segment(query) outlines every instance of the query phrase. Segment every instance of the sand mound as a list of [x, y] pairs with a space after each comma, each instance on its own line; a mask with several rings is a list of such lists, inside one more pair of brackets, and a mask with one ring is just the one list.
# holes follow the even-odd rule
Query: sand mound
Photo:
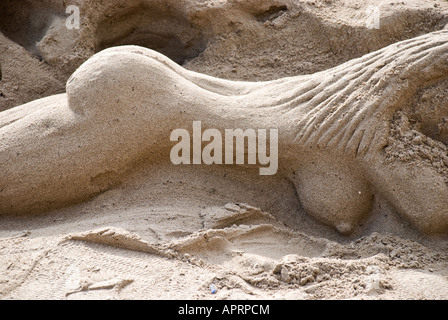
[[[34, 222], [35, 230], [16, 234], [2, 240], [1, 253], [3, 258], [1, 289], [3, 297], [10, 299], [130, 299], [137, 298], [164, 299], [335, 299], [347, 298], [370, 299], [389, 299], [411, 298], [444, 299], [448, 288], [445, 278], [448, 256], [417, 242], [390, 235], [372, 234], [344, 244], [323, 238], [314, 237], [293, 230], [280, 223], [273, 217], [259, 209], [243, 204], [229, 204], [224, 207], [207, 207], [203, 212], [208, 228], [198, 230], [186, 236], [178, 236], [163, 240], [163, 229], [157, 232], [160, 238], [154, 238], [149, 229], [130, 232], [130, 220], [119, 222], [127, 224], [127, 228], [99, 226], [95, 229], [63, 234], [62, 229], [76, 229], [80, 227], [79, 221], [57, 221], [58, 226], [45, 221]], [[163, 219], [170, 220], [181, 218], [178, 213], [164, 214]], [[218, 290], [213, 296], [208, 287], [213, 284]], [[107, 216], [100, 214], [94, 221], [99, 222]], [[154, 214], [145, 212], [146, 219]], [[45, 232], [39, 225], [48, 227]]]

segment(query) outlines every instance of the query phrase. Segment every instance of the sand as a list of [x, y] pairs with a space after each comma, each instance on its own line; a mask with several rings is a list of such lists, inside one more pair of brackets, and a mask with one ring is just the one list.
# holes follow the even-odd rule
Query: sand
[[[56, 1], [32, 1], [27, 14], [35, 18], [42, 32], [33, 35], [26, 26], [14, 26], [10, 17], [1, 20], [0, 57], [2, 76], [0, 83], [0, 158], [2, 162], [0, 208], [0, 298], [5, 299], [446, 299], [448, 295], [446, 210], [447, 154], [446, 31], [441, 31], [448, 22], [448, 4], [444, 1], [383, 2], [381, 29], [365, 29], [365, 10], [370, 3], [355, 1], [209, 1], [129, 1], [124, 7], [114, 6], [112, 1], [78, 1], [85, 18], [80, 29], [70, 33], [64, 28], [64, 8]], [[256, 166], [175, 166], [168, 161], [170, 129], [191, 126], [192, 119], [202, 116], [205, 127], [283, 127], [279, 139], [280, 171], [275, 176], [260, 176]], [[287, 97], [300, 97], [315, 83], [330, 97], [320, 111], [310, 101], [286, 116], [282, 116]], [[342, 101], [362, 114], [377, 110], [376, 116], [358, 122], [337, 113]], [[341, 136], [353, 123], [362, 135], [341, 145], [328, 138]], [[326, 130], [306, 130], [306, 123], [321, 118]], [[0, 4], [14, 15], [22, 9], [11, 0]], [[136, 45], [156, 49], [160, 54], [138, 47], [122, 47], [101, 51], [116, 45]], [[213, 111], [226, 103], [230, 110], [219, 113]], [[172, 90], [171, 84], [181, 88], [182, 97]], [[179, 111], [185, 111], [190, 117], [171, 116]], [[379, 70], [371, 63], [372, 57], [378, 57]], [[369, 132], [385, 134], [374, 140]], [[138, 120], [132, 120], [130, 110], [136, 112]], [[304, 111], [316, 110], [312, 119]], [[210, 285], [215, 285], [218, 292], [211, 294]], [[298, 130], [302, 139], [291, 139]], [[136, 17], [146, 22], [133, 25]], [[347, 76], [355, 87], [346, 86]], [[136, 93], [127, 92], [132, 83]], [[217, 92], [226, 99], [214, 99]], [[364, 71], [355, 77], [357, 67]]]

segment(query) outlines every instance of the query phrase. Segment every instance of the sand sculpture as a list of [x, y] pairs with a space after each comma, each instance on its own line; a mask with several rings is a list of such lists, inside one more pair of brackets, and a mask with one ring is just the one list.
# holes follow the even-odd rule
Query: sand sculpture
[[279, 133], [279, 173], [294, 182], [300, 201], [307, 213], [345, 234], [351, 233], [359, 221], [369, 214], [375, 196], [384, 197], [403, 216], [424, 233], [435, 234], [448, 232], [448, 170], [446, 118], [448, 111], [447, 96], [437, 105], [425, 104], [434, 87], [447, 86], [448, 72], [448, 29], [394, 44], [323, 72], [265, 82], [239, 82], [219, 79], [186, 70], [157, 52], [137, 46], [124, 46], [107, 49], [91, 57], [68, 80], [65, 93], [38, 100], [0, 113], [0, 214], [30, 214], [44, 211], [86, 200], [117, 185], [130, 169], [143, 161], [169, 161], [170, 133], [177, 128], [191, 128], [192, 121], [202, 121], [203, 129], [250, 128], [277, 128]]

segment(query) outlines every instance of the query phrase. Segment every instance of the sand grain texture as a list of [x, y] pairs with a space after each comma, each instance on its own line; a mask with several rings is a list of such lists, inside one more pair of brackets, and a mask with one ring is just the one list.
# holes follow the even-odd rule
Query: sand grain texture
[[[59, 1], [28, 0], [20, 4], [9, 0], [0, 3], [0, 270], [0, 298], [7, 299], [447, 299], [448, 295], [447, 248], [448, 210], [447, 105], [448, 47], [448, 5], [447, 1], [368, 2], [354, 1], [128, 1], [121, 6], [112, 1], [77, 1], [82, 13], [81, 29], [68, 31], [65, 26], [66, 11]], [[191, 129], [192, 121], [202, 120], [203, 128], [279, 128], [279, 172], [274, 176], [260, 176], [258, 166], [174, 166], [169, 160], [171, 130], [178, 128]], [[370, 4], [381, 6], [381, 29], [366, 29], [366, 10]], [[210, 283], [217, 287], [217, 294], [210, 294]]]

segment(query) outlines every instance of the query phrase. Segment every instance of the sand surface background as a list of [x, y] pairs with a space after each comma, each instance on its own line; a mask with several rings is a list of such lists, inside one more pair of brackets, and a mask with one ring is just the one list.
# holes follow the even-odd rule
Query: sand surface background
[[[174, 166], [170, 164], [146, 163], [135, 169], [122, 184], [86, 202], [35, 216], [0, 216], [0, 298], [6, 299], [448, 299], [448, 238], [423, 236], [385, 204], [376, 202], [371, 215], [349, 236], [343, 236], [307, 216], [302, 210], [293, 185], [284, 178], [259, 176], [256, 168]], [[6, 0], [0, 4], [0, 112], [36, 99], [64, 92], [67, 79], [90, 56], [107, 47], [126, 44], [142, 45], [161, 52], [188, 69], [226, 79], [260, 81], [321, 71], [402, 40], [445, 28], [448, 23], [448, 1], [357, 1], [353, 0], [279, 1], [229, 1], [127, 1], [122, 6], [110, 1], [73, 0], [81, 9], [82, 22], [80, 30], [67, 30], [65, 7], [57, 0], [33, 0], [21, 2]], [[366, 28], [366, 10], [370, 4], [381, 8], [381, 29]], [[208, 287], [213, 283], [218, 291], [213, 295]]]

